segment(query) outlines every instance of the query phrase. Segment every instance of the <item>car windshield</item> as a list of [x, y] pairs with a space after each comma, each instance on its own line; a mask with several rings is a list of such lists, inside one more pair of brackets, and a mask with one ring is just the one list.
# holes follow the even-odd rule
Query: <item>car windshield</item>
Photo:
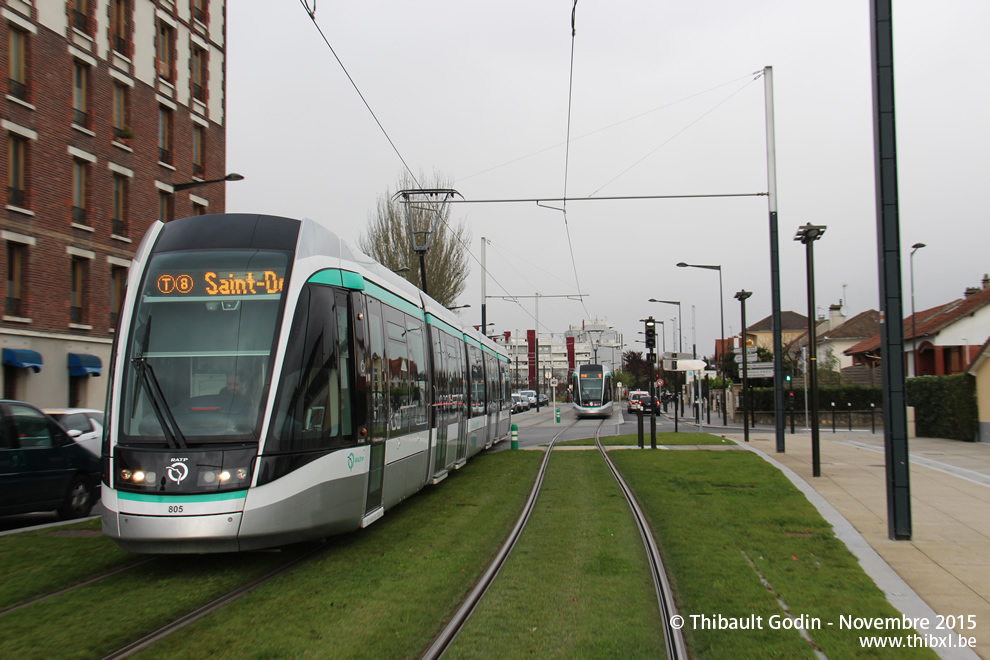
[[170, 446], [182, 446], [186, 440], [241, 441], [257, 439], [262, 399], [269, 381], [270, 359], [276, 337], [288, 260], [283, 252], [248, 250], [165, 252], [153, 256], [138, 297], [125, 364], [121, 434], [121, 442], [146, 443], [167, 440]]

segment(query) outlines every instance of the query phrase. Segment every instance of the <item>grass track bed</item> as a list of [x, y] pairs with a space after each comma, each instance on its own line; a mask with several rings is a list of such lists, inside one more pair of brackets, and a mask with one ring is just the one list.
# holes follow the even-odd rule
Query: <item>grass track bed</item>
[[476, 457], [438, 486], [427, 489], [368, 528], [338, 538], [329, 552], [251, 593], [227, 607], [159, 643], [137, 656], [143, 658], [201, 657], [215, 655], [256, 658], [341, 657], [384, 658], [418, 657], [480, 576], [518, 516], [529, 493], [543, 455], [538, 452], [499, 452]]
[[[880, 657], [936, 657], [932, 651], [921, 649], [862, 649], [858, 641], [862, 631], [839, 630], [839, 615], [895, 617], [899, 616], [810, 503], [780, 472], [752, 452], [686, 452], [613, 452], [609, 454], [641, 504], [657, 537], [682, 616], [701, 614], [734, 617], [764, 616], [764, 626], [771, 615], [782, 613], [774, 595], [765, 588], [744, 556], [745, 552], [795, 614], [821, 618], [822, 629], [808, 632], [829, 658]], [[693, 630], [689, 618], [684, 630], [692, 658], [728, 658], [814, 657], [812, 647], [793, 630]], [[885, 637], [907, 636], [897, 631], [884, 631]]]
[[[735, 445], [734, 441], [707, 433], [666, 432], [657, 434], [657, 445]], [[601, 442], [603, 446], [638, 446], [638, 434], [627, 434], [615, 436], [601, 436]], [[555, 443], [560, 446], [595, 446], [594, 438], [574, 440]], [[651, 442], [648, 427], [644, 434], [644, 447], [649, 449]]]
[[456, 637], [445, 658], [662, 658], [665, 654], [656, 598], [642, 542], [625, 498], [598, 452], [557, 452], [551, 457], [539, 499], [528, 524], [509, 559], [462, 632]]

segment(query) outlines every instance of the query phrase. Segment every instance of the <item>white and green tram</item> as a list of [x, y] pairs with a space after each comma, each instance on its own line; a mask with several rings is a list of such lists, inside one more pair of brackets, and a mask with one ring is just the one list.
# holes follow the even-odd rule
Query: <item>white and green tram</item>
[[213, 214], [154, 224], [141, 242], [131, 266], [114, 349], [103, 450], [103, 531], [128, 551], [156, 553], [230, 552], [322, 538], [371, 524], [392, 507], [429, 484], [435, 484], [474, 455], [509, 435], [511, 403], [507, 355], [502, 347], [475, 331], [410, 283], [354, 249], [317, 221], [251, 214]]

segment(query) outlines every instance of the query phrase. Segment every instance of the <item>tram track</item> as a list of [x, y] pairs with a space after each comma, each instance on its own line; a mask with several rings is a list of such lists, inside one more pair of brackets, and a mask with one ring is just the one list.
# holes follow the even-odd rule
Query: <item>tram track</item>
[[229, 604], [257, 588], [286, 573], [301, 564], [326, 550], [327, 545], [320, 545], [288, 561], [269, 572], [238, 587], [189, 613], [184, 615], [148, 634], [104, 656], [102, 660], [116, 660], [126, 658], [147, 648], [175, 632], [206, 617], [215, 611]]
[[[552, 452], [558, 439], [579, 423], [575, 421], [556, 434], [549, 444], [529, 498], [524, 509], [506, 540], [487, 569], [444, 628], [421, 656], [424, 660], [434, 660], [442, 656], [465, 625], [504, 565], [525, 528], [533, 511], [541, 489]], [[662, 620], [662, 627], [668, 660], [679, 660], [688, 658], [685, 642], [680, 630], [671, 626], [671, 620], [677, 613], [670, 584], [664, 569], [659, 549], [643, 512], [625, 481], [601, 444], [600, 435], [606, 421], [602, 419], [595, 431], [596, 445], [617, 482], [632, 512], [645, 547]]]

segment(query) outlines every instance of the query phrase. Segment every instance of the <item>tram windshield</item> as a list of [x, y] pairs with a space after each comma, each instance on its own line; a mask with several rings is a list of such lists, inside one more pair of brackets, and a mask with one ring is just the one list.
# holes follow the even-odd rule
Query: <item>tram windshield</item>
[[596, 371], [582, 371], [579, 378], [580, 400], [585, 403], [592, 402], [601, 402], [603, 391], [603, 375], [601, 370]]
[[257, 441], [262, 403], [270, 379], [271, 357], [281, 316], [284, 281], [287, 275], [288, 254], [282, 252], [249, 250], [163, 252], [152, 257], [137, 299], [125, 363], [120, 442], [125, 443], [167, 443], [171, 448], [204, 443]]

